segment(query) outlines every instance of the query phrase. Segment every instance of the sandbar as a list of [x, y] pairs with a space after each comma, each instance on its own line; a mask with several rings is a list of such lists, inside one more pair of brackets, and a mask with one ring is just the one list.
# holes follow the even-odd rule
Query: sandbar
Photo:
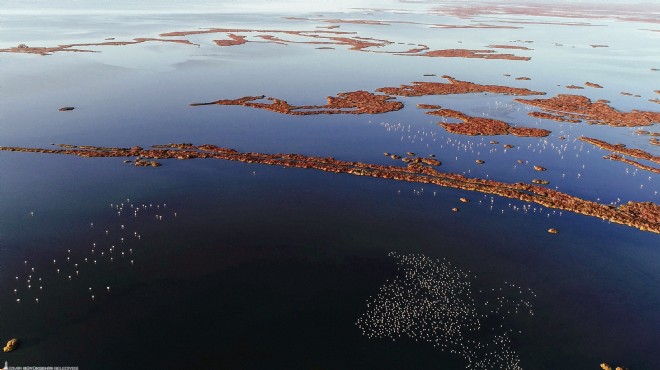
[[146, 38], [136, 38], [131, 41], [109, 41], [97, 43], [84, 43], [59, 45], [54, 47], [30, 47], [23, 44], [10, 48], [0, 49], [0, 53], [4, 52], [49, 55], [58, 52], [97, 52], [97, 51], [85, 49], [79, 49], [79, 47], [108, 46], [120, 46], [138, 44], [148, 42], [161, 42], [185, 44], [192, 45], [196, 45], [188, 40], [174, 39]]
[[1, 151], [7, 151], [71, 155], [86, 157], [138, 157], [151, 160], [174, 158], [182, 159], [211, 158], [288, 167], [314, 169], [334, 173], [339, 173], [427, 184], [480, 192], [539, 204], [549, 208], [565, 210], [610, 221], [616, 223], [655, 233], [660, 233], [660, 206], [652, 202], [631, 202], [617, 206], [603, 204], [583, 199], [540, 186], [523, 183], [507, 183], [487, 179], [471, 178], [458, 174], [440, 172], [435, 168], [418, 163], [409, 163], [406, 167], [380, 165], [358, 162], [340, 160], [330, 157], [316, 157], [297, 154], [269, 154], [249, 152], [242, 152], [209, 144], [197, 146], [190, 144], [168, 144], [154, 146], [150, 149], [120, 148], [114, 150], [84, 149], [71, 145], [67, 148], [57, 149], [24, 148], [20, 147], [0, 147]]
[[[480, 16], [500, 16], [504, 14], [522, 16], [579, 19], [612, 19], [620, 21], [660, 23], [657, 17], [649, 17], [649, 14], [660, 12], [660, 7], [649, 3], [642, 3], [636, 4], [624, 3], [618, 4], [597, 2], [591, 3], [559, 2], [544, 2], [534, 3], [518, 1], [502, 2], [471, 1], [460, 3], [444, 4], [432, 10], [432, 12], [466, 19], [470, 19]], [[565, 26], [588, 26], [592, 24], [581, 22], [564, 22]], [[554, 23], [560, 25], [563, 23]]]
[[631, 165], [640, 169], [655, 173], [660, 174], [660, 168], [652, 167], [624, 157], [615, 154], [611, 154], [603, 157], [605, 159], [613, 160], [622, 162]]
[[[598, 139], [581, 136], [580, 140], [591, 144], [602, 149], [604, 149], [614, 153], [624, 154], [635, 158], [647, 160], [656, 163], [660, 164], [660, 156], [655, 156], [641, 149], [627, 148], [619, 144], [612, 144]], [[605, 159], [620, 161], [647, 171], [660, 174], [660, 168], [655, 167], [643, 164], [616, 154], [611, 154], [603, 157]]]
[[[450, 76], [444, 75], [450, 83], [432, 82], [414, 82], [410, 85], [401, 85], [397, 87], [384, 87], [375, 90], [386, 95], [362, 91], [347, 92], [327, 97], [327, 105], [292, 105], [284, 100], [262, 95], [258, 96], [248, 96], [235, 99], [224, 99], [203, 103], [191, 103], [190, 106], [218, 105], [237, 105], [267, 110], [288, 115], [349, 114], [381, 114], [400, 110], [404, 107], [403, 103], [394, 100], [396, 96], [406, 96], [410, 97], [432, 95], [462, 94], [484, 92], [521, 96], [530, 95], [541, 95], [545, 93], [522, 88], [497, 85], [484, 85], [458, 80]], [[423, 109], [432, 109], [427, 114], [458, 119], [464, 123], [437, 123], [450, 133], [468, 135], [512, 135], [526, 137], [544, 137], [549, 135], [550, 131], [542, 129], [526, 127], [514, 127], [503, 121], [482, 117], [472, 117], [461, 112], [449, 109], [445, 109], [438, 105], [426, 104], [418, 104], [417, 107]]]
[[[293, 44], [332, 45], [348, 46], [349, 50], [356, 51], [379, 53], [403, 56], [476, 58], [489, 59], [520, 60], [526, 61], [532, 58], [508, 54], [501, 54], [493, 50], [446, 49], [429, 51], [429, 46], [421, 44], [408, 44], [414, 47], [401, 51], [387, 51], [378, 49], [396, 43], [388, 40], [357, 36], [356, 32], [335, 31], [331, 30], [286, 30], [264, 29], [216, 28], [206, 28], [197, 30], [165, 32], [158, 35], [162, 38], [136, 38], [131, 41], [109, 41], [94, 43], [60, 45], [53, 47], [30, 47], [23, 44], [10, 48], [0, 49], [0, 52], [27, 53], [47, 55], [57, 52], [97, 52], [93, 50], [77, 48], [79, 47], [102, 46], [116, 46], [136, 44], [146, 42], [168, 42], [194, 45], [198, 45], [184, 39], [169, 39], [169, 37], [179, 37], [191, 35], [223, 33], [227, 34], [228, 39], [222, 40], [214, 40], [215, 44], [222, 47], [240, 45], [249, 42], [245, 34], [260, 33], [256, 36], [267, 42], [287, 45]], [[288, 40], [275, 34], [290, 35], [308, 39], [308, 41], [298, 41]], [[344, 22], [367, 24], [382, 24], [378, 21], [344, 20]]]
[[[530, 57], [519, 56], [511, 54], [503, 54], [497, 53], [493, 50], [481, 50], [459, 49], [444, 49], [440, 50], [429, 51], [421, 54], [411, 54], [416, 56], [437, 57], [450, 57], [471, 58], [496, 59], [526, 61], [532, 60]], [[412, 55], [410, 54], [396, 54], [399, 55]]]
[[660, 122], [660, 112], [633, 110], [629, 112], [622, 112], [610, 106], [604, 101], [600, 101], [592, 102], [589, 98], [579, 95], [559, 94], [558, 96], [547, 99], [515, 99], [515, 101], [540, 108], [546, 114], [542, 116], [533, 112], [529, 113], [530, 116], [542, 118], [547, 118], [552, 116], [553, 120], [568, 122], [585, 121], [590, 124], [603, 125], [607, 125], [617, 127], [626, 127], [649, 126]]
[[[279, 113], [291, 115], [345, 114], [374, 114], [390, 112], [399, 110], [403, 108], [403, 102], [392, 101], [393, 97], [385, 95], [378, 95], [365, 91], [355, 91], [353, 92], [339, 93], [336, 97], [328, 96], [326, 105], [311, 105], [297, 106], [289, 104], [287, 101], [270, 97], [260, 96], [249, 96], [236, 99], [228, 99], [205, 103], [193, 103], [189, 106], [216, 105], [239, 105], [273, 111]], [[270, 103], [256, 102], [263, 99], [270, 101]]]
[[507, 49], [526, 50], [534, 50], [532, 49], [524, 46], [512, 45], [489, 45], [486, 47], [490, 48]]
[[579, 140], [589, 143], [597, 147], [613, 152], [628, 155], [640, 159], [648, 160], [652, 162], [660, 164], [660, 156], [655, 156], [643, 150], [639, 149], [628, 148], [624, 147], [619, 144], [612, 144], [598, 139], [581, 136]]
[[228, 34], [229, 40], [214, 40], [214, 43], [219, 46], [232, 46], [244, 44], [248, 41], [246, 41], [246, 36], [241, 36], [233, 34]]
[[487, 85], [464, 81], [459, 80], [447, 75], [443, 75], [442, 77], [450, 82], [448, 83], [422, 81], [424, 82], [413, 82], [409, 85], [401, 85], [398, 87], [385, 87], [376, 89], [376, 91], [391, 95], [412, 97], [417, 96], [440, 95], [479, 93], [493, 93], [507, 95], [525, 96], [532, 95], [545, 95], [544, 92], [535, 91], [525, 88], [520, 88], [498, 85]]
[[[295, 17], [286, 17], [283, 19], [292, 20], [297, 20], [316, 21], [333, 24], [335, 27], [339, 27], [338, 24], [351, 24], [372, 25], [383, 26], [381, 25], [389, 26], [393, 24], [400, 24], [423, 25], [429, 26], [433, 28], [462, 29], [482, 29], [486, 28], [493, 29], [517, 29], [522, 27], [510, 26], [494, 25], [482, 23], [469, 24], [465, 25], [445, 24], [423, 23], [410, 21], [388, 20], [376, 20], [354, 19], [333, 19], [317, 18]], [[334, 27], [332, 26], [328, 26], [324, 28]]]
[[514, 127], [503, 121], [490, 118], [470, 116], [458, 111], [449, 109], [439, 109], [430, 111], [426, 114], [457, 119], [463, 121], [463, 123], [437, 123], [447, 131], [451, 133], [474, 136], [477, 135], [485, 135], [489, 136], [496, 135], [506, 135], [511, 134], [516, 136], [529, 137], [544, 137], [549, 135], [550, 131], [542, 129], [525, 127]]

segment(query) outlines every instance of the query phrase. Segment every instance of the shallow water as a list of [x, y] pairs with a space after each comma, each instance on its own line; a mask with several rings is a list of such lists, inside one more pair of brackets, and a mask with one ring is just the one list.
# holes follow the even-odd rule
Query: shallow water
[[[0, 355], [11, 366], [79, 366], [83, 368], [186, 366], [193, 368], [432, 368], [465, 369], [469, 362], [461, 356], [410, 338], [367, 338], [356, 323], [381, 288], [397, 276], [397, 260], [387, 254], [421, 254], [432, 260], [447, 260], [458, 270], [468, 272], [477, 302], [485, 297], [477, 291], [497, 291], [512, 284], [536, 295], [529, 299], [534, 315], [488, 318], [511, 332], [509, 345], [523, 369], [596, 368], [601, 361], [636, 369], [652, 369], [660, 360], [656, 348], [660, 340], [660, 255], [657, 235], [591, 218], [480, 193], [316, 171], [212, 160], [165, 160], [160, 168], [140, 168], [122, 163], [122, 158], [88, 158], [0, 152], [0, 340], [21, 339], [18, 351]], [[342, 45], [333, 50], [316, 50], [319, 45], [250, 43], [220, 48], [211, 41], [225, 38], [224, 33], [184, 37], [201, 46], [157, 43], [90, 48], [100, 53], [58, 53], [48, 56], [2, 53], [1, 144], [5, 146], [49, 147], [51, 143], [108, 146], [144, 146], [174, 142], [209, 143], [248, 152], [293, 153], [383, 164], [397, 164], [382, 152], [434, 154], [444, 163], [440, 170], [508, 182], [543, 178], [565, 193], [601, 202], [658, 201], [659, 175], [600, 158], [607, 153], [577, 139], [581, 134], [658, 153], [635, 129], [562, 123], [526, 116], [531, 109], [502, 94], [476, 94], [396, 98], [406, 104], [404, 110], [378, 115], [290, 116], [238, 106], [187, 106], [191, 103], [265, 94], [298, 105], [324, 104], [326, 95], [441, 79], [423, 74], [449, 75], [464, 81], [525, 87], [549, 94], [570, 93], [611, 100], [616, 109], [659, 110], [647, 99], [656, 98], [659, 50], [651, 47], [659, 38], [648, 23], [569, 18], [604, 25], [597, 27], [524, 24], [522, 29], [436, 29], [410, 24], [373, 25], [342, 24], [338, 31], [356, 31], [362, 36], [443, 48], [478, 48], [524, 38], [533, 51], [498, 50], [532, 57], [531, 61], [411, 57], [352, 51]], [[203, 27], [310, 30], [329, 23], [283, 19], [287, 14], [208, 13], [200, 16], [171, 12], [163, 14], [97, 14], [87, 19], [68, 15], [46, 19], [3, 15], [0, 46], [98, 42], [109, 36], [123, 40]], [[416, 108], [417, 103], [437, 104], [475, 116], [487, 115], [511, 124], [552, 130], [548, 138], [470, 137], [451, 134], [436, 124], [441, 119]], [[353, 10], [346, 13], [323, 12], [325, 18], [365, 19], [466, 24], [468, 20], [425, 13], [406, 14]], [[601, 84], [605, 89], [566, 90], [563, 86], [589, 81]], [[505, 291], [497, 297], [514, 300], [517, 293]], [[641, 99], [619, 95], [620, 91], [641, 94]], [[58, 113], [58, 107], [71, 105], [76, 110]], [[549, 168], [542, 174], [532, 169], [533, 164]], [[591, 48], [589, 44], [608, 44], [610, 48]], [[481, 331], [470, 338], [490, 338]], [[513, 80], [526, 75], [531, 81]]]

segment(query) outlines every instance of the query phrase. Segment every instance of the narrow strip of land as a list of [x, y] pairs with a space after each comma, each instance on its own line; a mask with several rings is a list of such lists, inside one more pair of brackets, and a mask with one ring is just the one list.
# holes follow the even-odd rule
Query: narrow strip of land
[[68, 145], [55, 149], [12, 147], [0, 147], [4, 151], [73, 155], [84, 157], [137, 157], [138, 161], [176, 158], [180, 159], [209, 158], [288, 167], [314, 169], [334, 173], [344, 173], [353, 175], [420, 183], [480, 192], [539, 204], [549, 208], [565, 210], [656, 233], [660, 233], [660, 206], [652, 202], [630, 202], [617, 207], [587, 200], [541, 186], [520, 183], [507, 183], [486, 179], [470, 178], [457, 174], [440, 172], [432, 166], [415, 161], [404, 167], [373, 164], [340, 160], [330, 157], [318, 157], [295, 154], [272, 154], [243, 152], [208, 144], [197, 146], [190, 144], [153, 145], [150, 150], [139, 147], [125, 148], [109, 148]]

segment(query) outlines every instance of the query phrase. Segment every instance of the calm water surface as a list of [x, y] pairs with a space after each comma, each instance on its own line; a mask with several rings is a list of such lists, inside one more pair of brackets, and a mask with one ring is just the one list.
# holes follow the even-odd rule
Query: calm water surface
[[[447, 261], [468, 275], [476, 303], [491, 298], [514, 300], [524, 291], [533, 310], [515, 315], [491, 315], [485, 325], [507, 333], [510, 347], [524, 369], [594, 369], [603, 361], [635, 369], [654, 369], [660, 361], [656, 348], [660, 342], [660, 253], [657, 235], [603, 221], [478, 193], [304, 170], [210, 160], [164, 161], [160, 168], [135, 168], [116, 158], [93, 159], [1, 152], [0, 169], [0, 340], [21, 339], [20, 350], [0, 356], [12, 366], [78, 366], [82, 369], [177, 367], [203, 368], [286, 369], [465, 369], [469, 360], [410, 337], [370, 339], [355, 325], [379, 289], [401, 273], [390, 252]], [[561, 123], [528, 117], [529, 108], [507, 96], [478, 94], [400, 98], [407, 108], [383, 115], [288, 116], [241, 107], [189, 107], [188, 103], [263, 94], [298, 104], [322, 104], [330, 94], [439, 79], [444, 74], [468, 81], [525, 87], [549, 93], [578, 93], [594, 99], [609, 99], [615, 108], [653, 110], [658, 81], [658, 36], [641, 23], [588, 20], [602, 27], [526, 25], [524, 29], [433, 29], [419, 25], [377, 26], [342, 24], [340, 29], [364, 36], [442, 48], [481, 48], [526, 37], [534, 51], [511, 51], [533, 57], [530, 61], [406, 57], [345, 50], [316, 50], [317, 45], [252, 43], [221, 49], [211, 42], [224, 34], [189, 36], [201, 46], [160, 44], [93, 47], [101, 53], [58, 53], [48, 56], [1, 54], [3, 95], [1, 102], [0, 146], [49, 147], [51, 143], [109, 146], [146, 146], [173, 142], [210, 143], [243, 151], [274, 153], [287, 152], [385, 164], [395, 163], [382, 152], [436, 154], [443, 163], [442, 170], [510, 182], [529, 181], [540, 176], [530, 168], [537, 163], [549, 169], [542, 176], [561, 191], [601, 202], [658, 201], [659, 176], [600, 159], [606, 153], [575, 139], [585, 135], [654, 152], [646, 136], [633, 135], [636, 129]], [[211, 27], [310, 30], [328, 23], [284, 20], [285, 14], [166, 14], [51, 16], [2, 15], [2, 46], [45, 45], [157, 36], [161, 32]], [[549, 138], [469, 137], [449, 134], [436, 124], [439, 120], [416, 108], [417, 103], [437, 104], [476, 116], [483, 114], [518, 125], [551, 129]], [[459, 19], [423, 13], [404, 14], [357, 11], [323, 14], [328, 18], [384, 19], [435, 23], [466, 23]], [[605, 89], [567, 90], [560, 85], [600, 82]], [[481, 342], [492, 340], [493, 334], [482, 329], [475, 338]], [[65, 104], [77, 107], [73, 112], [57, 112]], [[620, 96], [621, 90], [639, 94], [642, 98]], [[555, 236], [545, 232], [551, 226], [561, 231]], [[589, 44], [608, 44], [610, 48], [591, 48]], [[486, 166], [475, 165], [475, 159], [486, 159]], [[527, 75], [531, 81], [512, 80]]]

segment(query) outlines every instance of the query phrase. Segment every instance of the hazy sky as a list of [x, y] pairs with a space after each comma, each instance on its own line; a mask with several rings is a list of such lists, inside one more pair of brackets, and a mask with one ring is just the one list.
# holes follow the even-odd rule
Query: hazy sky
[[56, 13], [86, 12], [90, 11], [109, 12], [126, 10], [131, 11], [137, 11], [146, 10], [158, 12], [205, 12], [209, 11], [224, 12], [238, 12], [242, 11], [257, 12], [299, 12], [322, 11], [343, 11], [351, 8], [370, 7], [397, 6], [403, 8], [411, 7], [409, 4], [402, 4], [395, 0], [334, 0], [330, 1], [324, 0], [254, 0], [246, 1], [224, 0], [194, 0], [190, 1], [170, 0], [56, 0], [49, 1], [43, 0], [0, 0], [0, 13], [22, 13], [54, 11]]
[[[192, 0], [188, 1], [174, 0], [28, 0], [0, 0], [0, 14], [41, 13], [71, 13], [110, 12], [126, 11], [133, 12], [187, 12], [191, 13], [200, 12], [279, 12], [283, 13], [298, 12], [302, 13], [311, 12], [344, 11], [354, 8], [377, 8], [422, 9], [435, 5], [433, 0], [423, 4], [415, 3], [403, 3], [396, 0], [253, 0], [247, 1], [225, 0]], [[641, 3], [645, 1], [633, 0], [515, 0], [510, 3], [530, 2], [619, 4], [626, 3]], [[476, 2], [488, 1], [502, 3], [502, 0], [480, 0]], [[455, 2], [465, 5], [467, 0]], [[439, 4], [448, 2], [442, 0], [435, 3]]]

